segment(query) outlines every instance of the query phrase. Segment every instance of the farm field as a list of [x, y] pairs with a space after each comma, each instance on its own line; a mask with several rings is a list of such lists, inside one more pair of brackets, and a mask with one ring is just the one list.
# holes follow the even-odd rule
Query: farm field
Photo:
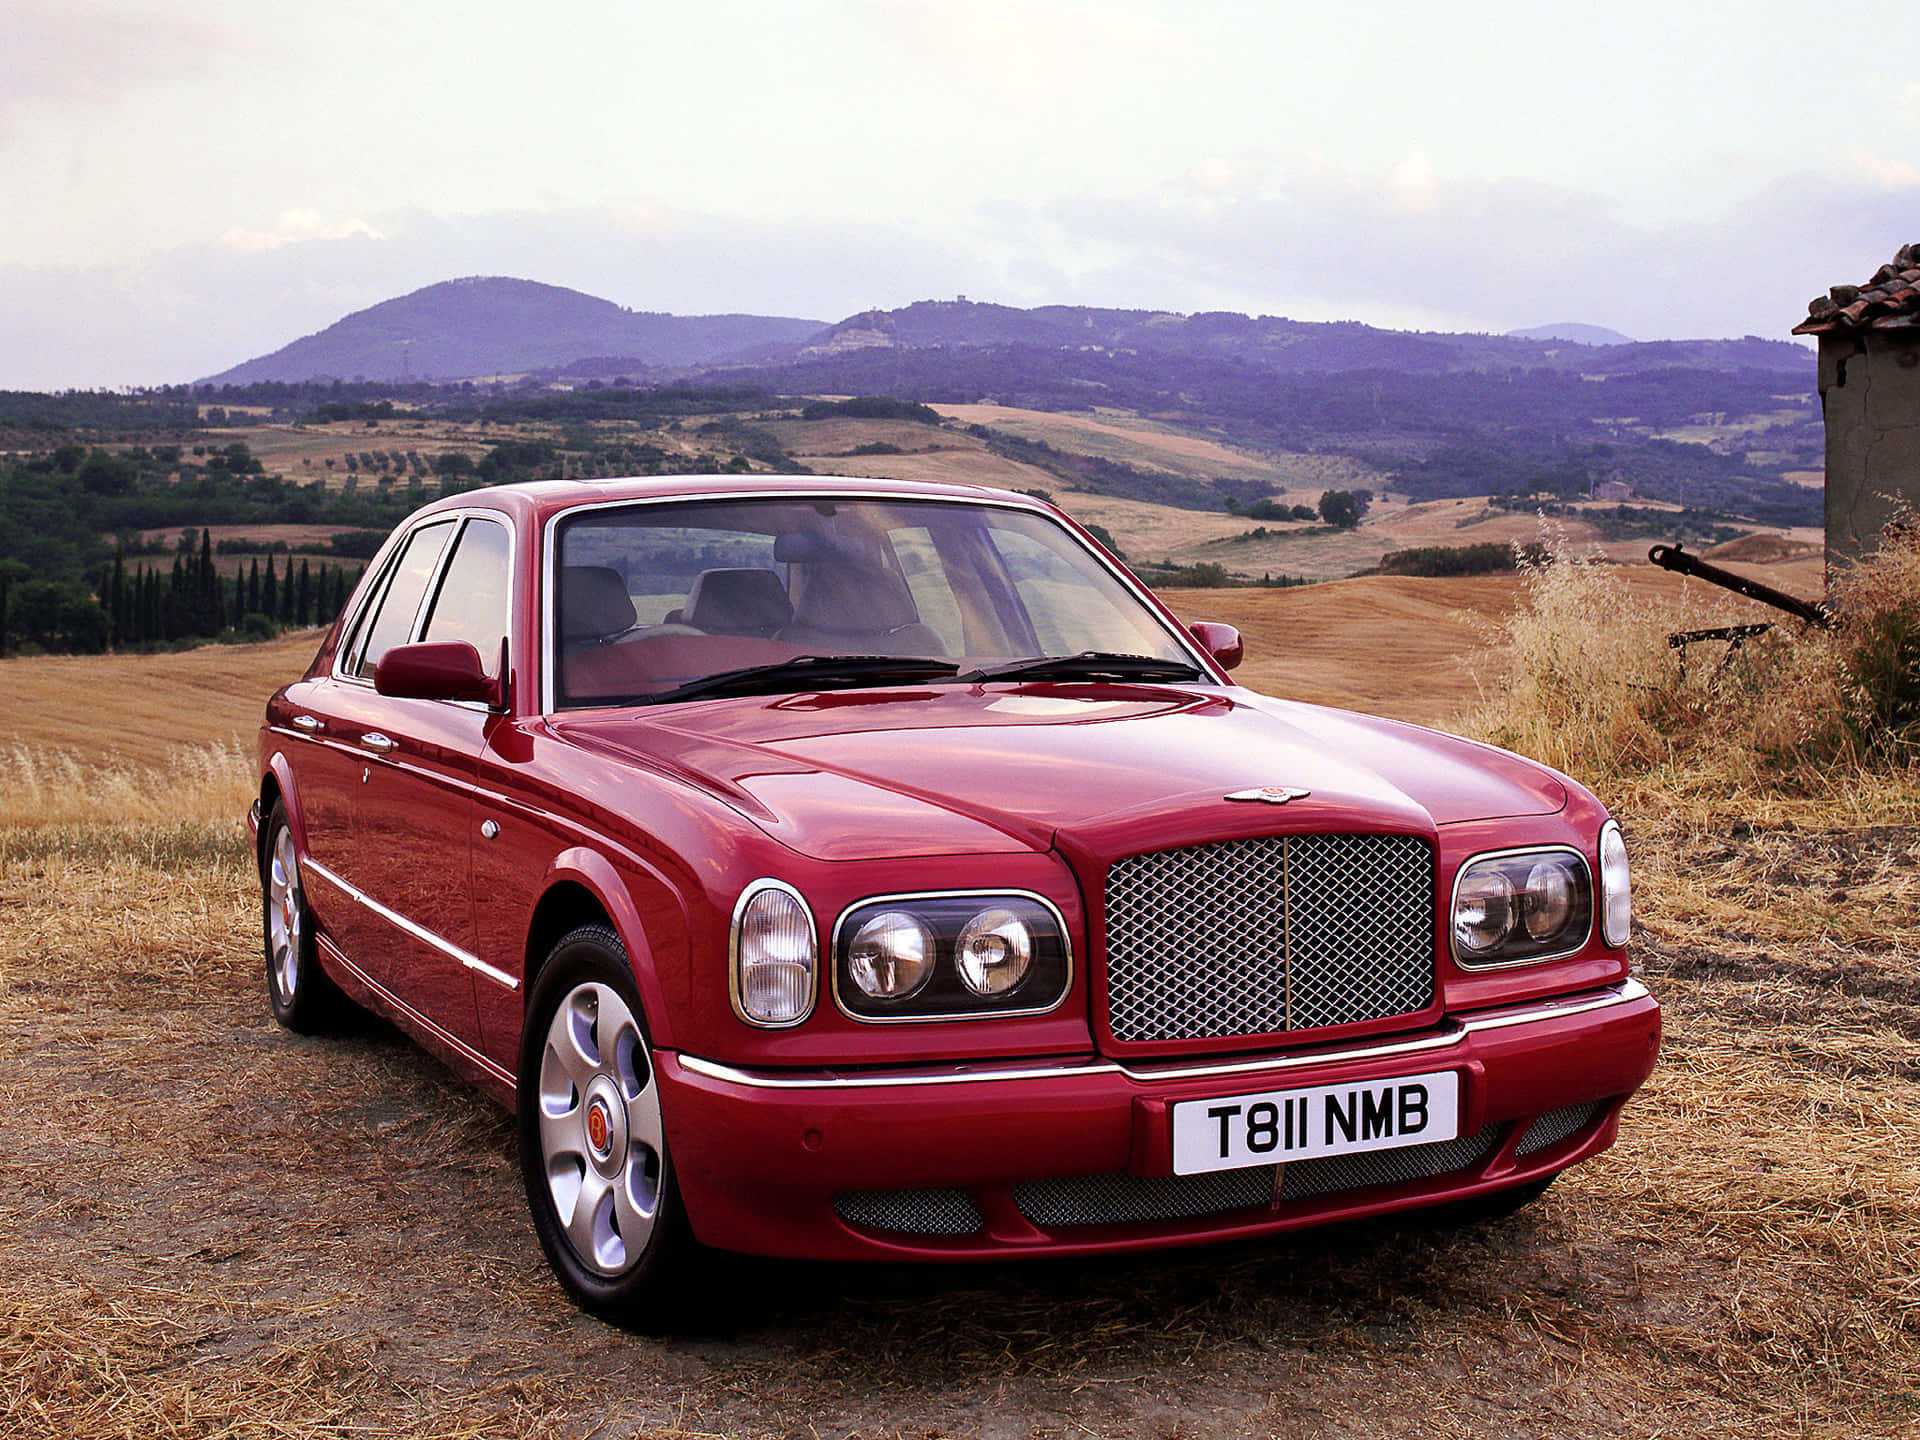
[[[1920, 786], [1897, 776], [1812, 797], [1703, 798], [1641, 783], [1610, 796], [1634, 847], [1638, 958], [1667, 1009], [1665, 1057], [1610, 1150], [1508, 1222], [1456, 1229], [1410, 1222], [1311, 1233], [1296, 1239], [1089, 1263], [963, 1269], [730, 1264], [717, 1282], [733, 1319], [672, 1339], [628, 1335], [578, 1315], [547, 1276], [521, 1202], [510, 1122], [382, 1024], [300, 1039], [272, 1024], [258, 977], [258, 898], [243, 842], [252, 731], [265, 693], [306, 666], [317, 636], [154, 656], [0, 661], [0, 1000], [0, 1435], [74, 1437], [590, 1436], [682, 1440], [710, 1437], [1064, 1437], [1920, 1436], [1920, 1019]], [[1176, 613], [1241, 625], [1255, 688], [1454, 724], [1499, 673], [1498, 621], [1526, 602], [1521, 581], [1370, 578], [1305, 589], [1169, 591]], [[1724, 608], [1718, 593], [1639, 565], [1631, 593], [1689, 622]], [[1779, 588], [1817, 595], [1817, 560], [1753, 567]]]

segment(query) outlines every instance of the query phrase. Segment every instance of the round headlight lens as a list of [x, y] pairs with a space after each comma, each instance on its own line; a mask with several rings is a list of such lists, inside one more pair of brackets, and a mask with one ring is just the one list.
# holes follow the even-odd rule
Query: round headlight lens
[[805, 1017], [811, 1007], [817, 955], [813, 925], [805, 907], [794, 895], [782, 889], [766, 888], [755, 894], [741, 910], [736, 925], [735, 957], [738, 1000], [741, 1014], [753, 1023], [769, 1026], [792, 1025]]
[[1610, 820], [1602, 828], [1599, 847], [1603, 937], [1608, 945], [1618, 948], [1628, 944], [1631, 926], [1630, 876], [1627, 854], [1622, 833], [1617, 822]]
[[1513, 930], [1516, 918], [1516, 897], [1506, 877], [1497, 867], [1473, 869], [1459, 884], [1454, 914], [1454, 936], [1460, 946], [1472, 954], [1483, 954], [1498, 947]]
[[856, 985], [871, 999], [896, 1000], [913, 994], [925, 983], [933, 968], [935, 943], [928, 925], [905, 911], [889, 910], [871, 917], [858, 929], [847, 951], [847, 970]]
[[1526, 877], [1524, 902], [1524, 922], [1527, 933], [1534, 941], [1549, 942], [1567, 927], [1573, 915], [1575, 897], [1574, 878], [1565, 861], [1549, 858], [1534, 865]]
[[956, 948], [957, 967], [964, 985], [975, 994], [984, 997], [1006, 994], [1025, 980], [1033, 959], [1034, 939], [1026, 923], [1009, 909], [993, 908], [974, 916], [961, 931]]

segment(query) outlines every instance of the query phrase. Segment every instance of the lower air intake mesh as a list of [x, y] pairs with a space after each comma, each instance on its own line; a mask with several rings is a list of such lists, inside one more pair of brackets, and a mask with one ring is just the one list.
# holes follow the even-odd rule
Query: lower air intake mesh
[[1529, 1155], [1548, 1148], [1581, 1130], [1606, 1108], [1606, 1102], [1591, 1102], [1550, 1111], [1538, 1117], [1529, 1128], [1515, 1150], [1518, 1155]]
[[967, 1191], [956, 1189], [926, 1189], [879, 1192], [844, 1192], [833, 1197], [833, 1208], [842, 1220], [872, 1229], [919, 1235], [971, 1235], [984, 1228], [984, 1220]]
[[1346, 1190], [1430, 1178], [1467, 1168], [1491, 1154], [1501, 1141], [1505, 1125], [1485, 1127], [1475, 1135], [1408, 1147], [1299, 1161], [1286, 1165], [1281, 1182], [1281, 1200], [1295, 1200]]
[[1013, 1187], [1013, 1196], [1022, 1214], [1038, 1226], [1059, 1227], [1130, 1223], [1192, 1217], [1270, 1204], [1273, 1195], [1274, 1169], [1268, 1166], [1198, 1175], [1142, 1178], [1128, 1175], [1098, 1175], [1024, 1183]]

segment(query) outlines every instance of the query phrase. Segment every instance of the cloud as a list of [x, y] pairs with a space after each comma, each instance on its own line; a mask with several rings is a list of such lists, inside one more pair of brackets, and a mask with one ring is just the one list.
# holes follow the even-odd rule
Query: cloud
[[1164, 86], [1168, 68], [1205, 62], [1207, 54], [1187, 29], [1120, 5], [1084, 0], [1053, 0], [1042, 6], [1027, 0], [858, 0], [857, 6], [919, 66], [951, 77], [959, 95], [989, 98], [1008, 109], [1047, 117], [1069, 112], [1088, 89], [1126, 89], [1116, 70], [1153, 71]]
[[1563, 320], [1589, 321], [1648, 339], [1755, 333], [1783, 337], [1805, 313], [1805, 298], [1843, 280], [1863, 280], [1906, 240], [1920, 195], [1920, 180], [1887, 173], [1866, 181], [1804, 175], [1777, 182], [1715, 220], [1658, 227], [1629, 224], [1609, 198], [1529, 181], [1440, 181], [1416, 158], [1390, 173], [1372, 175], [1312, 165], [1290, 172], [1273, 163], [1243, 162], [1233, 204], [1187, 181], [1147, 198], [1089, 198], [1057, 202], [1043, 216], [1069, 248], [1106, 252], [1111, 263], [1077, 276], [1076, 289], [1109, 302], [1188, 308], [1208, 305], [1311, 319], [1357, 318], [1397, 326], [1498, 330]]
[[226, 249], [245, 252], [269, 251], [314, 240], [336, 240], [360, 235], [377, 240], [384, 238], [380, 231], [362, 219], [325, 220], [317, 210], [303, 208], [283, 212], [272, 230], [256, 231], [239, 227], [227, 229], [219, 238], [218, 245]]
[[15, 0], [7, 6], [6, 43], [0, 50], [0, 138], [10, 133], [21, 111], [30, 104], [104, 105], [145, 85], [201, 69], [210, 58], [246, 48], [234, 31], [186, 16], [89, 4], [50, 3], [46, 0]]

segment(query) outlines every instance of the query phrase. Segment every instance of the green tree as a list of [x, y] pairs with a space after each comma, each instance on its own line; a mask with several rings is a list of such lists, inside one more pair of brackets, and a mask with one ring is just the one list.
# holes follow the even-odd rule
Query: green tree
[[1329, 490], [1320, 497], [1318, 509], [1320, 516], [1325, 523], [1340, 531], [1356, 529], [1367, 506], [1351, 492], [1344, 490]]

